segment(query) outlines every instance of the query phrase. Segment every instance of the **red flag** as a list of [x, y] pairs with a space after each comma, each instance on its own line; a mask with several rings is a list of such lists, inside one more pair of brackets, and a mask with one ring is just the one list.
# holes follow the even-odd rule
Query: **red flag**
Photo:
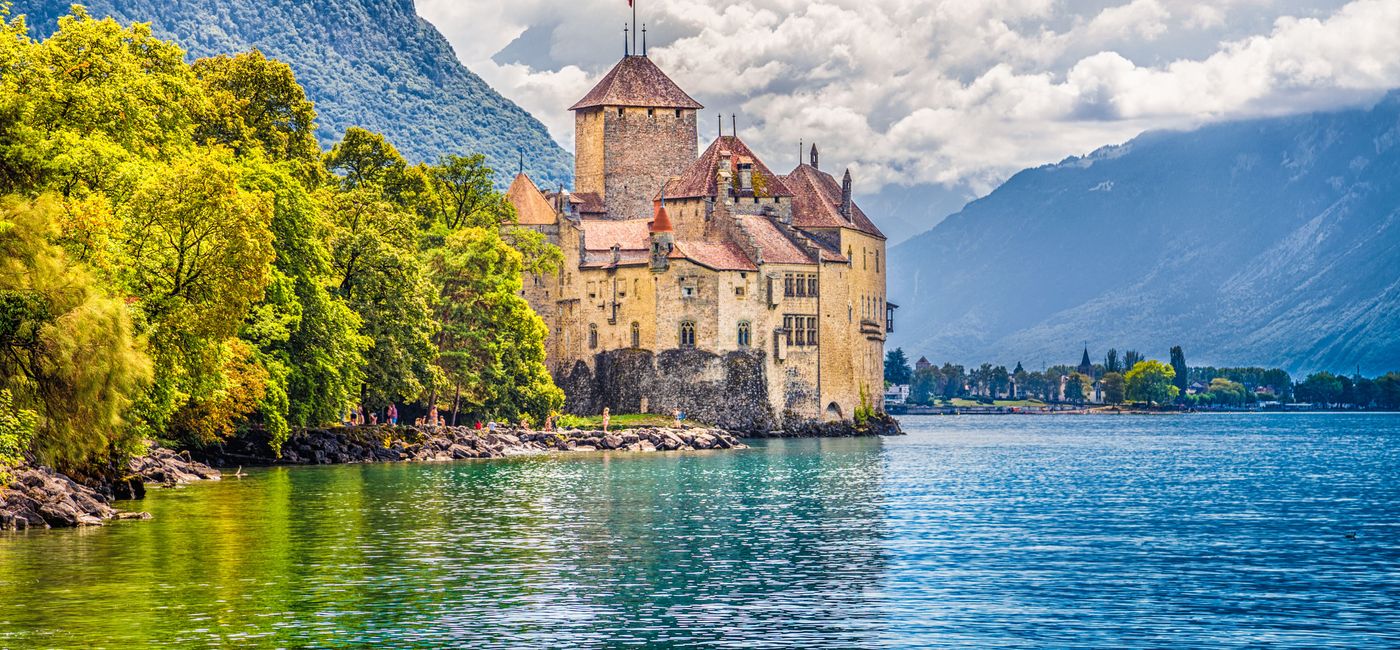
[[633, 6], [633, 1], [635, 0], [628, 0], [628, 4], [630, 8], [631, 7]]

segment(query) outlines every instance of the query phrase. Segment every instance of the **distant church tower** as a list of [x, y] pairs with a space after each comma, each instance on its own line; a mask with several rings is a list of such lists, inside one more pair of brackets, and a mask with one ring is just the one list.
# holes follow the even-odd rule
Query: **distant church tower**
[[670, 177], [683, 174], [698, 157], [697, 111], [704, 107], [683, 91], [644, 55], [627, 55], [585, 97], [571, 107], [576, 116], [575, 191], [579, 194], [595, 194], [602, 201], [609, 219], [642, 219], [651, 217], [654, 196]]

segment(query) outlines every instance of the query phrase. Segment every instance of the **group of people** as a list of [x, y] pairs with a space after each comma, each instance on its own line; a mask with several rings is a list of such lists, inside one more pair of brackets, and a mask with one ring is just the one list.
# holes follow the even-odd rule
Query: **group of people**
[[[379, 411], [366, 412], [362, 405], [357, 404], [345, 411], [342, 415], [342, 426], [376, 425], [380, 423]], [[390, 425], [397, 425], [398, 419], [398, 411], [395, 405], [391, 403], [384, 409], [385, 415], [384, 422]]]

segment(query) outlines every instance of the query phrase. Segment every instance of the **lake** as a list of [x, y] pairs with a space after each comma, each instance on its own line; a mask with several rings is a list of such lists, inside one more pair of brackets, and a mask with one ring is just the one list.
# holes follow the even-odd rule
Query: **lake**
[[746, 451], [559, 456], [451, 463], [252, 469], [245, 478], [150, 493], [144, 501], [120, 504], [156, 517], [97, 528], [0, 535], [0, 647], [626, 647], [928, 647], [1395, 646], [1400, 643], [1400, 415], [1240, 414], [1181, 416], [973, 416], [903, 418], [909, 436], [897, 438], [757, 441]]

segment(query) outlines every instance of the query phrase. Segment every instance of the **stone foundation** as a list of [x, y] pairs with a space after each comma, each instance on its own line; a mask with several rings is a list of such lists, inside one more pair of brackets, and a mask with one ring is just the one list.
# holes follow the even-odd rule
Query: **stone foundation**
[[674, 349], [655, 354], [647, 350], [625, 349], [595, 354], [593, 368], [581, 360], [565, 375], [556, 377], [556, 381], [567, 395], [565, 411], [580, 415], [597, 415], [605, 406], [615, 413], [642, 413], [642, 401], [646, 400], [647, 412], [668, 415], [677, 410], [685, 411], [689, 420], [708, 423], [725, 430], [748, 436], [767, 434], [779, 425], [771, 411], [764, 371], [764, 354], [759, 351], [737, 351], [721, 354], [695, 349]]

